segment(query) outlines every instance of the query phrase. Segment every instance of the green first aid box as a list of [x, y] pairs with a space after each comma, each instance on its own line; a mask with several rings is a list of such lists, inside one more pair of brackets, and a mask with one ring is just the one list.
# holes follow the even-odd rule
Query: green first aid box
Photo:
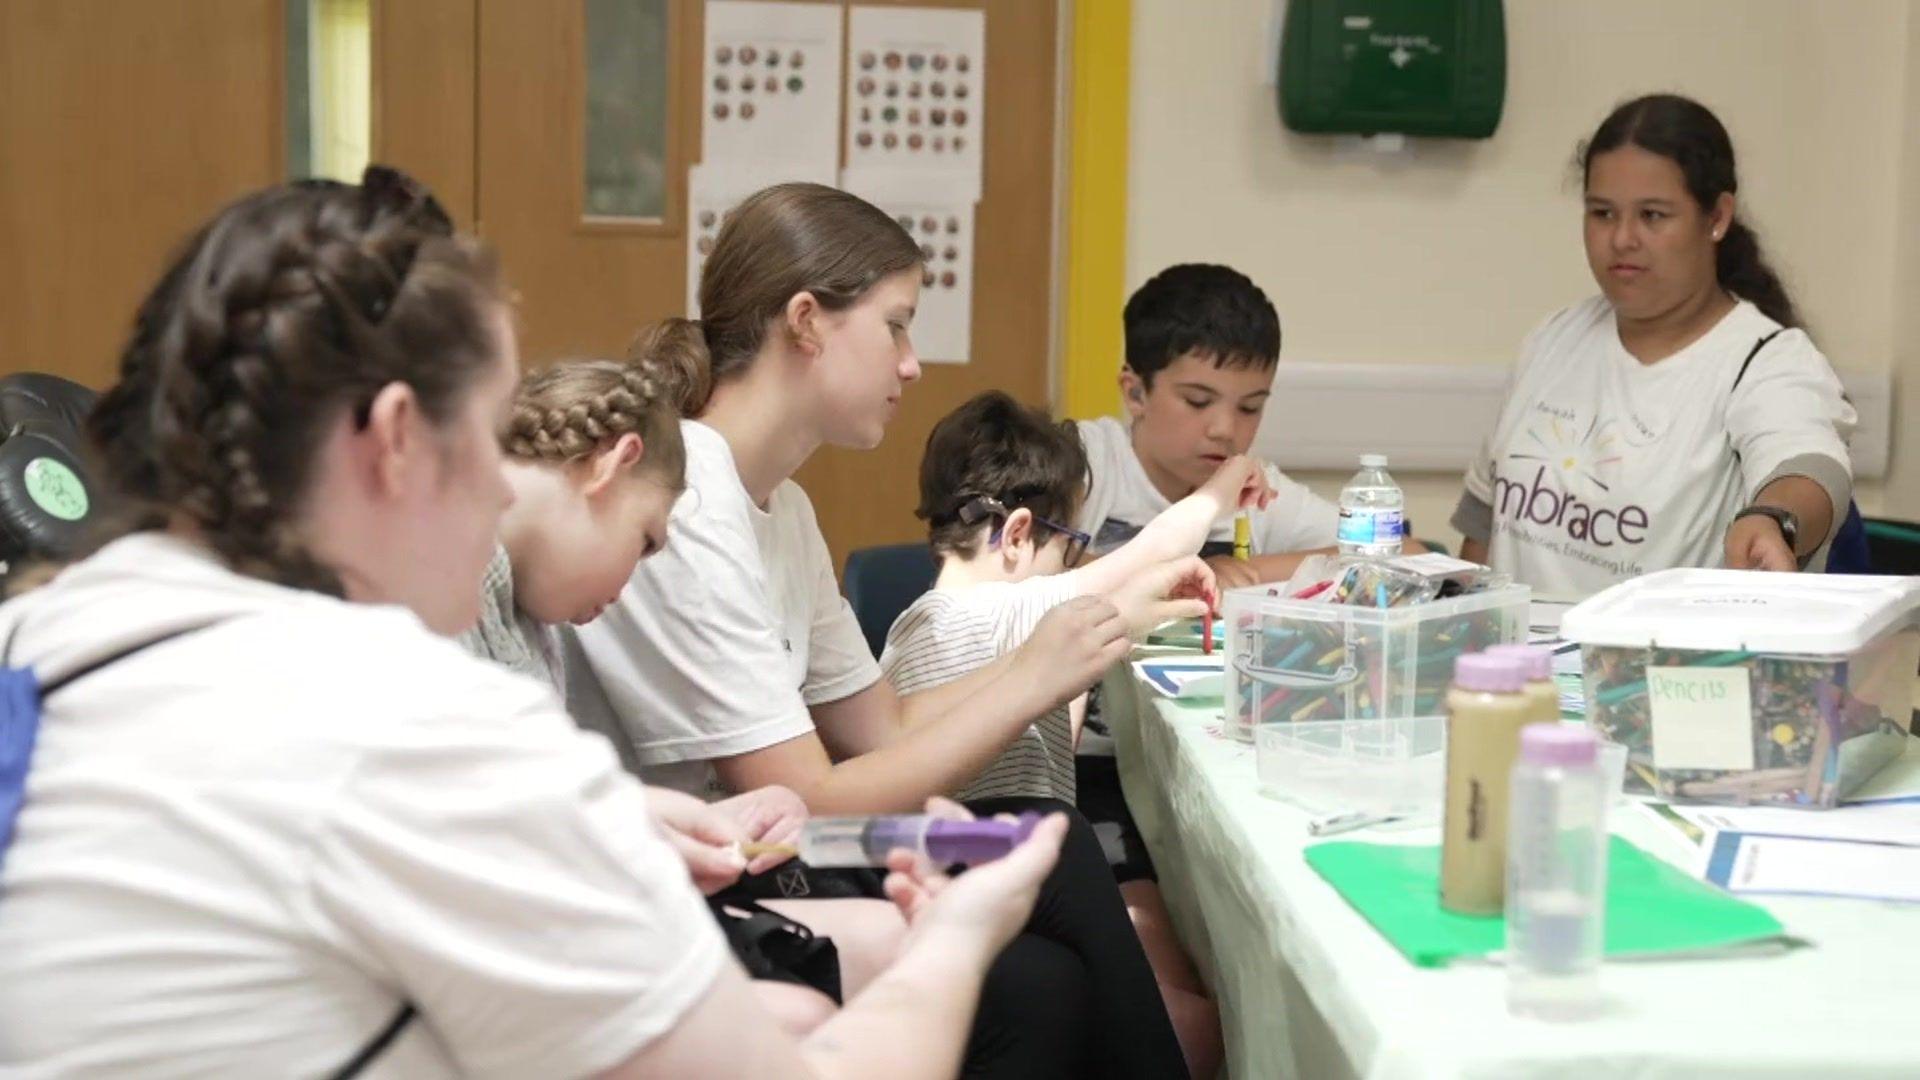
[[1486, 138], [1495, 132], [1502, 114], [1506, 79], [1504, 15], [1501, 0], [1290, 0], [1284, 23], [1278, 83], [1280, 111], [1287, 128], [1303, 133], [1400, 134], [1431, 137]]

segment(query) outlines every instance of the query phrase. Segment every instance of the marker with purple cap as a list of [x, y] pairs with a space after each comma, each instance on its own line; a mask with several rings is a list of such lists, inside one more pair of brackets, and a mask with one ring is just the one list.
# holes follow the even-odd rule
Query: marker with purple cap
[[804, 824], [797, 842], [791, 845], [742, 844], [742, 854], [748, 857], [769, 853], [796, 855], [813, 868], [884, 867], [889, 852], [902, 849], [924, 856], [936, 866], [975, 865], [1001, 859], [1030, 836], [1042, 817], [1030, 812], [1014, 820], [955, 820], [923, 815], [812, 818]]

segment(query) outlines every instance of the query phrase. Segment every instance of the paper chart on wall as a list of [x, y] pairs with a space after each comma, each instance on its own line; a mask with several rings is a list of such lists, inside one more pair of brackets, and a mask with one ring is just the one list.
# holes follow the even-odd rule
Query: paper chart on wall
[[801, 181], [833, 186], [837, 178], [831, 167], [810, 169], [779, 164], [735, 162], [703, 163], [689, 167], [686, 242], [687, 277], [685, 309], [689, 318], [699, 318], [698, 291], [700, 277], [727, 213], [747, 197], [765, 187], [779, 183]]
[[702, 159], [707, 165], [748, 160], [788, 162], [809, 172], [831, 174], [838, 164], [837, 147], [840, 124], [839, 74], [842, 68], [841, 10], [838, 5], [772, 2], [765, 0], [710, 0], [705, 6], [705, 41], [702, 122]]
[[887, 170], [857, 170], [851, 167], [842, 174], [842, 188], [876, 205], [897, 220], [920, 246], [924, 261], [920, 297], [909, 335], [921, 362], [966, 364], [970, 356], [974, 265], [974, 201], [959, 183], [940, 184], [926, 177]]
[[883, 168], [961, 179], [968, 202], [978, 201], [982, 182], [982, 143], [985, 113], [985, 15], [982, 11], [854, 6], [849, 12], [846, 87], [846, 160], [849, 171]]

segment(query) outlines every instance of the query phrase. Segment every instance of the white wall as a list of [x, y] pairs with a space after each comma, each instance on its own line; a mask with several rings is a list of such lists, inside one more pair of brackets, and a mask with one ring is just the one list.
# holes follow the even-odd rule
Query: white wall
[[[1128, 276], [1130, 288], [1170, 262], [1223, 261], [1251, 275], [1273, 298], [1283, 321], [1283, 361], [1509, 364], [1524, 332], [1552, 311], [1595, 291], [1582, 254], [1573, 149], [1615, 103], [1640, 93], [1674, 89], [1712, 106], [1732, 131], [1740, 164], [1742, 208], [1783, 272], [1822, 347], [1840, 368], [1886, 372], [1900, 355], [1919, 383], [1920, 319], [1896, 284], [1920, 285], [1920, 210], [1920, 81], [1909, 77], [1920, 36], [1910, 0], [1508, 0], [1509, 75], [1505, 113], [1495, 137], [1481, 142], [1413, 142], [1405, 154], [1386, 157], [1332, 138], [1299, 136], [1283, 129], [1266, 69], [1278, 0], [1134, 0]], [[1402, 476], [1420, 532], [1437, 537], [1459, 491], [1457, 476]], [[1920, 489], [1920, 447], [1899, 446], [1887, 490]], [[1309, 473], [1302, 477], [1331, 498], [1343, 476]], [[1861, 491], [1870, 513], [1885, 504], [1881, 488]]]

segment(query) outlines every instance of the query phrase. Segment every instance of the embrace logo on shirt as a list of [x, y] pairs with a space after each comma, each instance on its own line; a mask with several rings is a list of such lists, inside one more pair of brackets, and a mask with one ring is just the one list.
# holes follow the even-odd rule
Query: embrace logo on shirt
[[1648, 510], [1637, 504], [1621, 504], [1608, 499], [1620, 459], [1611, 423], [1590, 422], [1581, 430], [1572, 412], [1541, 404], [1535, 407], [1538, 414], [1496, 473], [1493, 484], [1493, 509], [1501, 527], [1527, 543], [1605, 564], [1617, 572], [1635, 572], [1629, 562], [1599, 557], [1587, 548], [1636, 547], [1644, 543], [1651, 524]]

